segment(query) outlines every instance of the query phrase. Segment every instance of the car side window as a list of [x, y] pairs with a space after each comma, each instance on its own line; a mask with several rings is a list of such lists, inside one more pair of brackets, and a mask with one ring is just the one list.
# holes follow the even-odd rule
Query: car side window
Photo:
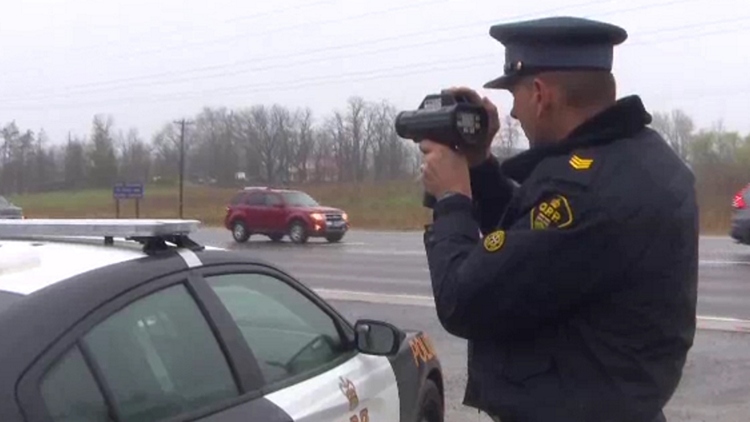
[[282, 204], [282, 200], [280, 196], [276, 194], [267, 194], [266, 197], [266, 205], [270, 206], [274, 206], [278, 204]]
[[78, 347], [73, 347], [49, 369], [41, 383], [41, 395], [53, 422], [105, 422], [110, 421], [107, 406], [103, 396], [96, 383], [95, 379]]
[[247, 199], [246, 204], [252, 206], [260, 206], [265, 205], [265, 195], [262, 193], [254, 193], [249, 195]]
[[243, 192], [236, 195], [230, 200], [231, 205], [240, 205], [246, 202], [247, 200], [248, 195], [247, 194]]
[[269, 275], [257, 273], [232, 273], [205, 277], [209, 285], [216, 293], [234, 319], [257, 360], [267, 384], [288, 379], [320, 368], [348, 353], [346, 341], [341, 337], [336, 324], [330, 315], [284, 281]]
[[[83, 337], [82, 342], [99, 369], [104, 383], [111, 392], [113, 401], [122, 422], [153, 420], [159, 420], [182, 414], [239, 394], [227, 362], [207, 322], [185, 286], [180, 284], [158, 291], [132, 303], [96, 326]], [[49, 372], [46, 377], [54, 380], [54, 372]], [[48, 406], [61, 404], [56, 402], [46, 401]], [[76, 403], [68, 401], [71, 409], [75, 409]]]

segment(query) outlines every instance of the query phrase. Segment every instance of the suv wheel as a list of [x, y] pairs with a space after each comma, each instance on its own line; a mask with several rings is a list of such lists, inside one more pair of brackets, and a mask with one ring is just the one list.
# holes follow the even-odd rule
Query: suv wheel
[[240, 221], [236, 221], [233, 223], [232, 234], [235, 241], [239, 243], [244, 243], [249, 239], [250, 235], [244, 223]]
[[304, 223], [300, 220], [296, 220], [292, 222], [289, 228], [289, 236], [292, 241], [297, 244], [302, 244], [307, 242], [308, 236], [307, 229]]
[[326, 240], [331, 243], [333, 243], [341, 241], [344, 235], [343, 233], [335, 233], [337, 234], [332, 234], [326, 235]]
[[444, 412], [443, 401], [439, 389], [433, 380], [427, 380], [425, 383], [420, 400], [419, 414], [416, 422], [444, 422]]

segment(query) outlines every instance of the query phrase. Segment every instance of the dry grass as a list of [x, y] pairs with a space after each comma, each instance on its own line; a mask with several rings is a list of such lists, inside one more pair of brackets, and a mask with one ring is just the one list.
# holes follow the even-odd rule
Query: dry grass
[[[431, 215], [421, 204], [422, 193], [420, 184], [405, 182], [392, 182], [379, 184], [327, 184], [296, 187], [309, 193], [322, 204], [345, 209], [354, 228], [400, 230], [421, 230]], [[11, 199], [23, 208], [29, 218], [108, 218], [115, 216], [115, 204], [110, 190], [86, 190], [75, 192], [60, 192], [19, 196]], [[202, 186], [185, 186], [184, 217], [201, 220], [206, 226], [218, 226], [222, 224], [225, 211], [225, 205], [238, 189], [232, 188], [217, 188]], [[141, 218], [174, 218], [178, 216], [178, 187], [146, 186], [146, 198], [140, 204], [140, 214]], [[731, 210], [727, 201], [721, 201], [703, 196], [701, 207], [701, 229], [704, 234], [726, 235], [729, 229]], [[121, 217], [135, 217], [135, 202], [130, 200], [121, 202]]]
[[[347, 212], [354, 228], [405, 230], [421, 229], [429, 217], [429, 212], [421, 206], [422, 191], [418, 184], [402, 182], [377, 184], [329, 184], [296, 187], [307, 192], [323, 205], [342, 208]], [[110, 190], [82, 190], [17, 196], [10, 199], [22, 208], [28, 218], [111, 218], [116, 216], [116, 207]], [[184, 217], [198, 219], [208, 226], [218, 226], [222, 224], [225, 213], [225, 206], [238, 189], [201, 186], [186, 186], [184, 196]], [[179, 193], [177, 187], [145, 186], [145, 197], [140, 204], [140, 218], [178, 218]], [[125, 218], [135, 218], [135, 200], [126, 200], [120, 202], [120, 217]]]
[[700, 217], [701, 233], [705, 235], [714, 235], [727, 236], [730, 230], [732, 212], [731, 203], [725, 200], [724, 202], [703, 200], [700, 205]]

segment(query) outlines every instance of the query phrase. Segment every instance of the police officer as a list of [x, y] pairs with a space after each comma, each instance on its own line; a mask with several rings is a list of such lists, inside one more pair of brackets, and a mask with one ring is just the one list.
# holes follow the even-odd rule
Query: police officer
[[637, 95], [616, 99], [615, 82], [611, 72], [614, 46], [626, 40], [626, 30], [606, 23], [577, 18], [555, 17], [493, 26], [489, 34], [505, 46], [505, 73], [484, 87], [508, 90], [513, 96], [512, 116], [520, 122], [531, 148], [499, 164], [489, 151], [489, 143], [499, 128], [497, 111], [490, 101], [465, 88], [453, 89], [484, 105], [492, 117], [490, 137], [480, 150], [457, 152], [429, 140], [421, 141], [425, 190], [438, 198], [424, 239], [438, 317], [446, 331], [468, 340], [468, 379], [464, 402], [504, 422], [664, 422], [663, 408], [676, 389], [696, 330], [698, 215], [692, 173], [657, 133], [648, 127], [651, 118]]

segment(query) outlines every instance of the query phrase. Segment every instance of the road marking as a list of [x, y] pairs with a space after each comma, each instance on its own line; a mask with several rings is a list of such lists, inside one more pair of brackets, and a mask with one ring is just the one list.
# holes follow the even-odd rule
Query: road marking
[[356, 301], [372, 303], [413, 306], [434, 307], [434, 301], [432, 297], [420, 295], [392, 294], [383, 294], [370, 292], [342, 290], [319, 288], [313, 288], [321, 297], [327, 300]]
[[[385, 294], [369, 292], [316, 288], [315, 291], [326, 300], [354, 301], [372, 303], [395, 305], [416, 306], [434, 308], [434, 301], [432, 297], [421, 295], [391, 294]], [[711, 316], [697, 316], [697, 329], [703, 330], [750, 333], [750, 320], [745, 320], [727, 317]]]
[[710, 330], [750, 333], [750, 321], [740, 319], [723, 317], [707, 316], [697, 316], [697, 329]]
[[348, 254], [375, 255], [390, 255], [397, 256], [401, 255], [414, 256], [426, 256], [426, 252], [423, 250], [404, 250], [392, 249], [388, 250], [366, 249], [353, 249], [344, 251]]
[[312, 273], [310, 274], [302, 274], [297, 277], [303, 280], [314, 279], [328, 281], [337, 281], [363, 283], [374, 284], [382, 283], [385, 284], [406, 285], [425, 286], [429, 286], [429, 280], [412, 279], [408, 279], [392, 277], [375, 277], [353, 276], [326, 274]]
[[750, 261], [737, 261], [717, 260], [700, 260], [698, 265], [705, 266], [724, 266], [745, 265], [750, 265]]
[[[417, 256], [426, 257], [426, 251], [417, 249], [400, 250], [398, 249], [364, 249], [354, 248], [352, 249], [343, 249], [341, 250], [347, 254], [368, 255], [399, 256]], [[711, 259], [702, 259], [698, 261], [700, 266], [750, 266], [750, 260], [746, 261]]]

